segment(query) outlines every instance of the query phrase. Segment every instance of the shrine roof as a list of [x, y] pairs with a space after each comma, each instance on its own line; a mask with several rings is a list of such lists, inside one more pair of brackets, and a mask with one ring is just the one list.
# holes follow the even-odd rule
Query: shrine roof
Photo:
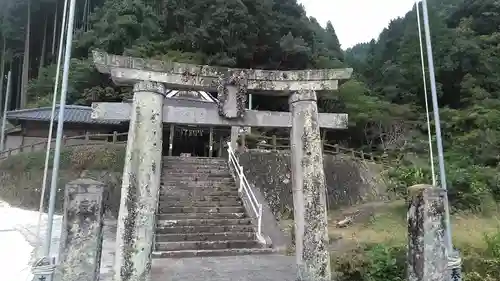
[[[64, 122], [73, 123], [98, 124], [104, 124], [117, 125], [122, 122], [115, 120], [93, 119], [91, 117], [92, 112], [92, 108], [87, 106], [67, 105], [64, 111]], [[6, 119], [10, 121], [43, 121], [50, 122], [51, 118], [52, 107], [40, 107], [38, 108], [22, 109], [10, 111], [6, 112]], [[54, 120], [57, 122], [59, 113], [59, 105], [56, 106], [55, 114], [56, 116]]]

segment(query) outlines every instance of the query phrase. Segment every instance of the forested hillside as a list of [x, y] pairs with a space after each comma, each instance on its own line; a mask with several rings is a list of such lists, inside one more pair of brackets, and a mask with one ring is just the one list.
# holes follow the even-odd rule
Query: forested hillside
[[[454, 206], [459, 207], [466, 207], [479, 204], [482, 197], [492, 192], [497, 200], [499, 193], [498, 169], [500, 140], [500, 2], [492, 0], [434, 0], [429, 2], [431, 26], [439, 101], [449, 184], [455, 199], [460, 199]], [[354, 67], [359, 79], [370, 89], [371, 95], [390, 103], [409, 107], [412, 114], [405, 116], [405, 123], [414, 134], [406, 133], [406, 140], [411, 134], [422, 141], [411, 140], [406, 143], [404, 150], [422, 154], [426, 149], [426, 129], [424, 93], [422, 79], [416, 13], [415, 9], [402, 18], [392, 21], [387, 29], [382, 32], [378, 40], [356, 46], [346, 51], [346, 62]], [[397, 173], [402, 178], [417, 182], [419, 177], [428, 177], [429, 172], [423, 164], [420, 170], [418, 165]]]
[[[411, 184], [426, 182], [430, 179], [424, 97], [415, 8], [402, 18], [393, 20], [377, 39], [342, 51], [332, 23], [322, 28], [315, 19], [308, 16], [296, 0], [87, 0], [78, 2], [68, 103], [89, 105], [92, 101], [120, 101], [130, 96], [130, 89], [115, 87], [108, 77], [97, 73], [88, 56], [92, 49], [99, 48], [111, 53], [195, 63], [247, 68], [288, 69], [354, 67], [354, 78], [341, 85], [340, 91], [322, 94], [319, 105], [323, 112], [347, 112], [350, 116], [350, 128], [342, 132], [329, 132], [327, 137], [330, 142], [403, 159], [402, 163], [390, 171], [397, 191]], [[500, 199], [498, 172], [500, 140], [500, 2], [493, 0], [429, 0], [430, 17], [445, 146], [449, 186], [452, 191], [453, 206], [461, 208], [478, 207], [485, 197]], [[11, 108], [17, 108], [49, 105], [51, 101], [59, 34], [62, 18], [63, 0], [2, 0], [1, 24], [3, 75], [11, 68], [14, 76]], [[255, 97], [256, 108], [272, 110], [288, 110], [287, 100]]]

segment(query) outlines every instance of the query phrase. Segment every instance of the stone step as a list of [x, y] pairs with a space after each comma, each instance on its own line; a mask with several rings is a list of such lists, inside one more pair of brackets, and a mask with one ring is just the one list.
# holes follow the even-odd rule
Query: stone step
[[160, 196], [167, 196], [171, 195], [172, 196], [179, 197], [190, 198], [197, 195], [204, 196], [210, 194], [227, 195], [231, 195], [235, 196], [238, 194], [238, 190], [235, 188], [232, 189], [228, 188], [203, 188], [199, 187], [195, 188], [189, 188], [183, 187], [185, 188], [168, 187], [162, 186], [164, 187], [160, 187]]
[[199, 186], [173, 185], [169, 185], [161, 184], [160, 186], [160, 190], [170, 194], [175, 194], [175, 191], [186, 192], [186, 191], [191, 192], [202, 192], [225, 191], [237, 192], [239, 188], [237, 186], [229, 184], [223, 184], [212, 186]]
[[193, 169], [204, 169], [223, 170], [229, 170], [229, 167], [227, 163], [217, 164], [206, 164], [200, 163], [202, 164], [194, 163], [166, 163], [168, 164], [163, 164], [162, 166], [164, 170], [173, 169], [184, 169], [188, 170]]
[[166, 205], [160, 205], [158, 209], [159, 213], [165, 214], [186, 213], [233, 213], [244, 212], [244, 207], [240, 205], [241, 206], [221, 207], [187, 207], [183, 206], [179, 207], [174, 207]]
[[232, 178], [231, 174], [227, 171], [182, 171], [168, 170], [164, 170], [162, 174], [161, 179], [182, 179], [205, 178], [219, 178], [223, 177], [228, 178]]
[[234, 200], [226, 201], [193, 201], [176, 201], [162, 200], [160, 197], [159, 206], [163, 208], [166, 207], [196, 207], [194, 208], [201, 207], [217, 208], [221, 207], [241, 207], [243, 202]]
[[[176, 206], [181, 206], [185, 205], [190, 206], [199, 206], [201, 207], [207, 204], [223, 204], [223, 205], [228, 204], [241, 204], [242, 202], [240, 198], [236, 196], [226, 197], [215, 197], [214, 196], [215, 200], [209, 197], [203, 198], [204, 197], [183, 196], [179, 196], [178, 197], [179, 193], [176, 194], [173, 192], [169, 194], [162, 194], [159, 198], [159, 203], [164, 202], [172, 204]], [[213, 206], [209, 205], [207, 206]]]
[[270, 254], [278, 252], [271, 248], [249, 248], [247, 249], [232, 249], [210, 250], [193, 250], [171, 251], [155, 251], [151, 254], [153, 258], [177, 258], [200, 257], [223, 256], [231, 256], [248, 255], [255, 254], [253, 255]]
[[183, 190], [168, 190], [164, 188], [160, 188], [160, 196], [164, 195], [168, 195], [170, 194], [179, 197], [183, 198], [190, 197], [194, 198], [197, 197], [213, 196], [218, 197], [223, 197], [227, 196], [238, 197], [239, 195], [238, 190], [215, 191], [213, 190], [201, 190], [194, 192]]
[[212, 233], [235, 232], [251, 232], [255, 231], [255, 227], [252, 225], [219, 225], [215, 226], [207, 225], [185, 225], [171, 226], [167, 225], [163, 226], [157, 224], [156, 231], [157, 235], [160, 234], [178, 234], [182, 233], [186, 234], [197, 233]]
[[191, 183], [193, 184], [187, 185], [180, 185], [172, 182], [170, 183], [162, 183], [160, 184], [161, 188], [163, 188], [172, 191], [180, 190], [189, 191], [193, 190], [194, 191], [198, 190], [203, 191], [225, 191], [238, 190], [237, 186], [233, 184], [228, 184], [220, 183], [222, 184], [202, 185], [197, 185], [196, 182]]
[[160, 234], [156, 235], [156, 242], [168, 242], [191, 241], [219, 241], [242, 240], [255, 240], [255, 232], [223, 232], [221, 233], [186, 233], [164, 234]]
[[194, 201], [197, 202], [214, 202], [237, 201], [241, 201], [241, 199], [238, 194], [238, 196], [214, 196], [208, 195], [192, 196], [188, 197], [180, 196], [175, 194], [174, 190], [168, 191], [170, 190], [164, 190], [164, 191], [159, 197], [160, 201], [179, 202], [188, 202], [187, 199], [190, 202]]
[[194, 162], [186, 161], [181, 161], [183, 160], [175, 162], [176, 161], [171, 161], [163, 162], [162, 165], [165, 168], [173, 168], [179, 167], [181, 168], [190, 167], [209, 168], [207, 167], [222, 168], [227, 169], [229, 166], [227, 162], [227, 161], [214, 162], [204, 161], [199, 162], [195, 161]]
[[236, 184], [236, 182], [233, 178], [232, 176], [212, 176], [214, 175], [206, 176], [197, 176], [193, 177], [193, 176], [182, 174], [174, 174], [170, 175], [162, 175], [160, 179], [160, 182], [189, 182], [187, 181], [196, 182], [203, 182], [212, 183], [210, 182], [219, 183]]
[[193, 168], [191, 167], [200, 168], [209, 168], [224, 169], [228, 169], [229, 167], [227, 161], [221, 162], [188, 162], [181, 161], [177, 162], [166, 162], [162, 163], [162, 167], [166, 169], [175, 168]]
[[[223, 219], [216, 218], [212, 219], [184, 219], [162, 220], [157, 220], [157, 228], [173, 227], [178, 226], [194, 226], [192, 227], [201, 226], [220, 226], [243, 225], [252, 225], [251, 218], [227, 219]], [[202, 231], [205, 232], [212, 232], [210, 231]], [[220, 232], [225, 232], [224, 230]]]
[[207, 179], [203, 179], [183, 177], [184, 178], [173, 179], [166, 177], [160, 182], [165, 185], [177, 185], [200, 186], [204, 186], [227, 185], [235, 185], [235, 180], [231, 177], [226, 178], [224, 177], [215, 178]]
[[157, 217], [158, 220], [171, 220], [194, 219], [234, 219], [245, 218], [246, 216], [244, 212], [239, 212], [237, 213], [209, 213], [211, 214], [203, 213], [193, 213], [171, 214], [158, 214]]
[[212, 195], [198, 194], [190, 196], [184, 196], [176, 194], [167, 190], [163, 190], [163, 192], [160, 192], [160, 201], [162, 200], [172, 202], [186, 202], [197, 201], [202, 202], [206, 201], [211, 202], [237, 201], [241, 201], [240, 195], [231, 195], [227, 196], [223, 195], [222, 196], [218, 195]]
[[164, 168], [163, 170], [164, 172], [173, 173], [188, 173], [207, 174], [229, 174], [229, 169], [206, 168], [188, 167], [181, 168], [177, 167], [173, 167], [171, 168]]
[[155, 251], [168, 251], [191, 250], [202, 250], [225, 249], [230, 249], [253, 248], [257, 248], [261, 245], [255, 240], [235, 240], [229, 241], [189, 241], [167, 242], [159, 242], [155, 243]]
[[172, 162], [181, 163], [179, 162], [188, 163], [227, 163], [227, 159], [225, 158], [211, 157], [189, 157], [169, 156], [164, 156], [163, 158], [163, 162], [165, 163]]

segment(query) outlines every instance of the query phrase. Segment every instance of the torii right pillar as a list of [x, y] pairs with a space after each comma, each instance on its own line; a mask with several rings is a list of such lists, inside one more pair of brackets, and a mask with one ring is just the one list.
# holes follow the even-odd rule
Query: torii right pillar
[[328, 232], [325, 179], [323, 163], [323, 157], [318, 113], [316, 92], [311, 90], [301, 90], [293, 93], [289, 98], [290, 109], [292, 117], [292, 128], [290, 138], [292, 152], [291, 163], [293, 199], [294, 204], [295, 238], [297, 270], [297, 280], [304, 281], [331, 281], [331, 275], [330, 258], [328, 250], [329, 237]]

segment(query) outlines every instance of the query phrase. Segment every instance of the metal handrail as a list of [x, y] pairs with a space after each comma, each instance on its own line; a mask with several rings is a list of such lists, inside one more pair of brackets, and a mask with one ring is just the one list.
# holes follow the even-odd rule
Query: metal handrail
[[244, 174], [243, 170], [243, 166], [240, 165], [238, 160], [231, 146], [230, 142], [227, 143], [228, 147], [228, 161], [229, 163], [235, 171], [238, 177], [239, 181], [239, 187], [238, 191], [241, 196], [245, 195], [249, 200], [250, 205], [252, 210], [257, 218], [257, 238], [260, 242], [265, 243], [265, 240], [262, 234], [262, 204], [258, 202], [258, 201], [247, 179]]

